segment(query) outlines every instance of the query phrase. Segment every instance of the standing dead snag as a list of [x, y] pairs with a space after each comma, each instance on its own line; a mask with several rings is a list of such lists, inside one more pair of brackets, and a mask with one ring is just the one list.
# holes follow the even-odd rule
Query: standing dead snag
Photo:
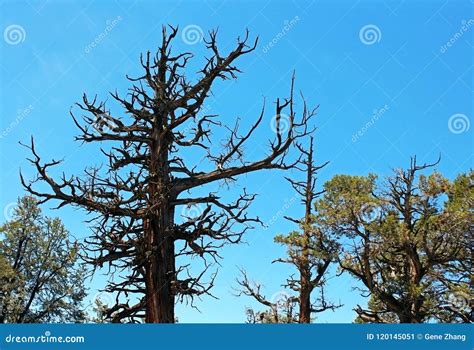
[[[85, 94], [78, 107], [86, 113], [80, 122], [71, 112], [74, 122], [82, 133], [76, 139], [85, 143], [98, 142], [110, 148], [100, 148], [107, 160], [105, 167], [86, 167], [84, 176], [63, 177], [57, 181], [49, 175], [49, 170], [60, 162], [43, 163], [32, 140], [29, 146], [33, 155], [31, 161], [39, 175], [31, 182], [21, 179], [27, 190], [46, 201], [59, 200], [59, 206], [71, 205], [80, 207], [93, 214], [94, 234], [86, 241], [87, 261], [95, 267], [109, 266], [109, 270], [122, 272], [121, 280], [110, 280], [106, 290], [117, 295], [116, 304], [108, 310], [108, 317], [115, 322], [129, 321], [134, 323], [144, 316], [146, 322], [175, 322], [174, 307], [176, 301], [204, 294], [208, 294], [213, 282], [205, 283], [201, 280], [224, 243], [239, 243], [243, 233], [254, 223], [260, 223], [259, 219], [247, 216], [246, 210], [255, 196], [244, 191], [234, 203], [224, 203], [218, 195], [213, 193], [200, 197], [193, 196], [191, 190], [213, 182], [232, 179], [239, 175], [265, 169], [288, 169], [295, 164], [286, 162], [287, 155], [295, 141], [311, 132], [307, 125], [315, 111], [304, 106], [301, 117], [297, 119], [294, 110], [292, 78], [290, 98], [276, 101], [276, 136], [270, 143], [268, 154], [256, 161], [245, 160], [243, 149], [264, 119], [264, 108], [248, 132], [241, 134], [238, 127], [230, 128], [221, 123], [216, 115], [202, 115], [205, 101], [216, 79], [234, 79], [240, 71], [234, 64], [237, 58], [253, 51], [257, 43], [248, 44], [248, 32], [243, 40], [238, 38], [236, 48], [224, 56], [217, 47], [215, 31], [210, 32], [206, 45], [211, 54], [194, 83], [183, 74], [192, 53], [172, 54], [171, 44], [177, 34], [177, 28], [164, 27], [161, 46], [154, 58], [149, 52], [140, 60], [144, 70], [143, 76], [128, 79], [133, 83], [126, 97], [122, 98], [115, 92], [110, 95], [125, 109], [125, 115], [121, 117], [111, 115], [104, 102], [90, 101]], [[231, 132], [222, 150], [216, 154], [211, 148], [211, 130], [224, 127]], [[190, 165], [182, 156], [190, 150], [200, 150], [207, 160], [206, 168], [212, 167], [210, 171], [198, 170], [202, 160]], [[182, 258], [192, 256], [202, 257], [204, 263], [203, 272], [192, 275], [188, 259]], [[192, 208], [197, 205], [196, 216], [184, 214], [185, 220], [176, 220], [177, 208]], [[43, 192], [35, 188], [36, 181], [49, 185], [50, 192]], [[289, 126], [287, 130], [280, 126], [283, 113], [287, 114]]]
[[[306, 178], [302, 182], [287, 178], [293, 188], [301, 197], [301, 201], [305, 209], [305, 215], [301, 220], [289, 217], [284, 218], [300, 226], [300, 231], [294, 231], [287, 235], [279, 235], [275, 238], [275, 242], [286, 245], [289, 257], [278, 259], [274, 261], [293, 265], [298, 272], [298, 278], [291, 276], [286, 281], [285, 287], [298, 294], [294, 296], [285, 293], [277, 300], [268, 300], [260, 292], [261, 286], [248, 280], [246, 273], [242, 270], [242, 278], [237, 282], [241, 288], [238, 294], [243, 294], [252, 297], [260, 303], [271, 309], [271, 316], [261, 318], [265, 322], [272, 322], [277, 323], [286, 322], [311, 323], [311, 314], [322, 312], [326, 310], [333, 310], [339, 306], [327, 301], [324, 295], [324, 286], [328, 269], [331, 263], [336, 260], [339, 248], [336, 242], [323, 231], [318, 223], [314, 213], [314, 201], [322, 192], [316, 191], [316, 175], [318, 170], [324, 167], [327, 163], [320, 166], [314, 165], [313, 138], [307, 151], [300, 144], [296, 145], [301, 154], [300, 160], [294, 167], [305, 174]], [[315, 302], [311, 302], [311, 295], [316, 288], [321, 293]], [[250, 309], [249, 315], [255, 314]], [[298, 309], [297, 314], [293, 309]]]

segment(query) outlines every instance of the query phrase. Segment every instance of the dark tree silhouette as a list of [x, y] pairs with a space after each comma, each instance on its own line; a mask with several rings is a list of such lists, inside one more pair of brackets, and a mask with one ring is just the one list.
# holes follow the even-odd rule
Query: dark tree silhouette
[[[94, 225], [94, 235], [86, 241], [87, 261], [97, 268], [108, 263], [110, 269], [121, 271], [122, 279], [108, 282], [106, 290], [116, 295], [116, 303], [108, 311], [108, 317], [114, 322], [136, 322], [143, 318], [148, 322], [175, 322], [174, 307], [176, 301], [190, 300], [192, 305], [193, 297], [209, 293], [215, 274], [206, 282], [202, 280], [224, 243], [238, 243], [251, 225], [260, 222], [258, 218], [249, 217], [245, 212], [255, 196], [244, 191], [233, 203], [225, 203], [215, 192], [202, 196], [191, 195], [193, 189], [219, 181], [232, 181], [239, 175], [266, 169], [290, 169], [296, 162], [288, 160], [288, 155], [296, 140], [312, 132], [307, 124], [316, 111], [307, 107], [305, 101], [300, 117], [295, 117], [293, 92], [294, 76], [291, 82], [290, 96], [282, 100], [277, 99], [274, 117], [275, 137], [270, 142], [267, 154], [256, 160], [245, 159], [244, 148], [264, 119], [265, 107], [247, 132], [240, 133], [238, 120], [230, 127], [221, 122], [217, 115], [200, 115], [205, 111], [204, 103], [216, 80], [235, 79], [240, 70], [235, 66], [236, 59], [255, 50], [257, 40], [248, 45], [248, 31], [243, 39], [238, 39], [236, 47], [225, 56], [217, 46], [215, 31], [211, 31], [205, 43], [211, 54], [193, 82], [187, 78], [184, 73], [192, 53], [172, 54], [171, 45], [177, 34], [177, 28], [163, 26], [163, 40], [155, 57], [148, 52], [141, 60], [144, 71], [143, 77], [129, 78], [133, 85], [124, 99], [117, 92], [110, 94], [125, 110], [125, 116], [113, 116], [104, 103], [84, 96], [78, 107], [86, 113], [80, 122], [71, 112], [74, 122], [82, 133], [76, 139], [85, 143], [97, 143], [110, 146], [101, 150], [107, 160], [104, 167], [87, 167], [83, 176], [53, 178], [49, 171], [61, 161], [42, 162], [32, 139], [28, 147], [33, 155], [30, 160], [39, 175], [31, 182], [21, 178], [23, 184], [29, 192], [45, 201], [58, 200], [59, 206], [73, 205], [95, 214], [91, 221]], [[211, 140], [211, 132], [220, 128], [229, 132], [221, 150], [215, 151], [216, 142]], [[206, 163], [194, 158], [193, 164], [184, 156], [197, 150], [204, 154]], [[203, 270], [196, 273], [196, 263], [188, 258], [197, 256], [204, 259]], [[184, 221], [176, 218], [179, 207], [184, 207]], [[39, 190], [35, 182], [40, 182], [49, 186], [49, 191]]]
[[[320, 228], [314, 208], [314, 203], [317, 197], [324, 191], [316, 191], [317, 171], [324, 167], [327, 163], [319, 166], [315, 165], [313, 147], [313, 138], [311, 138], [309, 149], [305, 149], [301, 144], [296, 145], [301, 155], [299, 162], [294, 167], [305, 175], [305, 180], [299, 181], [286, 177], [294, 190], [301, 198], [301, 202], [305, 209], [303, 218], [299, 219], [285, 216], [285, 218], [299, 226], [300, 230], [291, 232], [287, 235], [279, 235], [275, 237], [275, 242], [286, 246], [288, 256], [274, 261], [293, 265], [298, 273], [297, 278], [293, 275], [288, 278], [284, 287], [288, 288], [291, 293], [285, 293], [275, 300], [268, 300], [261, 292], [261, 285], [249, 281], [244, 270], [241, 277], [237, 281], [240, 287], [238, 294], [250, 296], [270, 309], [270, 312], [260, 313], [262, 322], [287, 323], [311, 323], [311, 314], [335, 309], [340, 306], [326, 300], [324, 292], [324, 286], [328, 269], [331, 263], [336, 261], [339, 250], [338, 244]], [[312, 301], [312, 294], [315, 289], [319, 289], [319, 295], [317, 299]], [[250, 319], [256, 313], [252, 310], [246, 311]]]

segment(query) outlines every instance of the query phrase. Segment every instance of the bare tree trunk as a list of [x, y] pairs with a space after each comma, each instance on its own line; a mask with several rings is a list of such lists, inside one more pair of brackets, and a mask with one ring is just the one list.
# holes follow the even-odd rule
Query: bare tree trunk
[[312, 290], [311, 283], [311, 269], [309, 265], [309, 259], [310, 231], [312, 206], [314, 196], [314, 192], [312, 187], [314, 175], [313, 170], [313, 141], [311, 137], [310, 149], [308, 153], [307, 166], [307, 174], [305, 193], [305, 214], [303, 231], [303, 244], [302, 257], [300, 269], [300, 291], [299, 300], [300, 302], [299, 323], [311, 323], [311, 294]]
[[312, 202], [310, 193], [307, 193], [306, 204], [305, 221], [302, 256], [301, 265], [299, 266], [300, 274], [299, 308], [299, 323], [311, 323], [311, 294], [312, 290], [311, 281], [311, 270], [309, 262], [309, 249], [310, 239], [308, 230], [309, 230], [311, 210], [311, 206]]
[[173, 323], [175, 318], [174, 315], [174, 296], [172, 290], [172, 282], [174, 279], [174, 242], [170, 234], [166, 228], [162, 229], [165, 222], [169, 221], [167, 215], [163, 215], [157, 220], [153, 220], [153, 224], [149, 224], [145, 226], [146, 240], [152, 252], [145, 266], [146, 302], [146, 323]]
[[301, 288], [299, 298], [299, 323], [311, 323], [311, 303], [310, 298], [311, 294], [310, 281], [307, 280], [306, 276], [301, 275], [300, 279], [301, 283]]
[[149, 209], [152, 218], [145, 227], [147, 264], [145, 281], [146, 287], [146, 323], [174, 323], [174, 296], [172, 288], [173, 282], [176, 278], [175, 273], [175, 263], [174, 240], [172, 234], [172, 230], [174, 219], [174, 213], [169, 204], [169, 192], [168, 146], [166, 142], [166, 136], [160, 133], [161, 126], [155, 126], [153, 137], [154, 141], [150, 150], [150, 169], [151, 179], [149, 183], [149, 196], [151, 205]]
[[409, 312], [403, 312], [399, 314], [398, 313], [399, 322], [402, 323], [418, 323]]

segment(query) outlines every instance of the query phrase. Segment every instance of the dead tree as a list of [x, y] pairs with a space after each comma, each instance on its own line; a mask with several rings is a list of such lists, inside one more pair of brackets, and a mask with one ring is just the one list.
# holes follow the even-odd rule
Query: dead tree
[[[312, 132], [308, 124], [315, 111], [304, 105], [299, 118], [294, 111], [293, 76], [289, 98], [277, 99], [274, 117], [275, 135], [269, 143], [269, 153], [256, 160], [245, 159], [245, 148], [264, 119], [266, 105], [247, 132], [241, 133], [238, 119], [231, 128], [221, 121], [218, 116], [205, 114], [205, 103], [216, 80], [235, 79], [240, 71], [234, 64], [238, 58], [253, 51], [258, 40], [248, 44], [248, 31], [243, 39], [238, 39], [235, 48], [225, 56], [217, 46], [216, 31], [211, 31], [205, 43], [211, 54], [194, 80], [189, 80], [184, 73], [192, 54], [188, 52], [177, 54], [172, 53], [171, 45], [177, 34], [177, 27], [163, 27], [163, 39], [156, 55], [146, 54], [140, 58], [144, 74], [137, 78], [127, 77], [132, 83], [127, 95], [123, 98], [116, 92], [110, 94], [126, 112], [123, 116], [114, 116], [103, 102], [83, 96], [82, 102], [76, 105], [85, 113], [81, 120], [70, 113], [81, 134], [75, 139], [84, 143], [100, 143], [102, 152], [106, 159], [105, 165], [86, 168], [82, 176], [65, 176], [55, 179], [49, 173], [60, 161], [43, 162], [32, 139], [28, 146], [32, 154], [31, 162], [39, 175], [30, 182], [21, 177], [24, 188], [44, 201], [59, 200], [58, 208], [68, 205], [82, 208], [93, 215], [94, 234], [86, 241], [87, 261], [97, 268], [107, 264], [111, 272], [119, 271], [121, 279], [112, 279], [105, 289], [116, 295], [116, 304], [108, 310], [108, 317], [115, 322], [135, 322], [141, 318], [148, 322], [170, 323], [175, 321], [174, 306], [176, 301], [190, 300], [194, 297], [209, 293], [215, 274], [211, 275], [209, 283], [202, 280], [224, 243], [239, 243], [242, 236], [252, 225], [260, 222], [258, 218], [249, 217], [245, 212], [255, 196], [244, 191], [233, 203], [226, 203], [215, 192], [204, 196], [193, 195], [193, 189], [216, 182], [235, 180], [237, 176], [265, 169], [290, 169], [296, 162], [288, 160], [288, 155], [296, 140]], [[221, 128], [229, 132], [222, 149], [215, 150], [216, 141], [211, 141], [211, 132]], [[191, 273], [190, 256], [203, 258], [203, 270], [196, 275], [194, 259]], [[207, 163], [193, 158], [194, 165], [186, 156], [200, 151]], [[47, 191], [34, 186], [38, 182], [50, 187]], [[184, 220], [176, 219], [181, 212]]]
[[[316, 191], [317, 171], [324, 167], [328, 163], [318, 166], [314, 163], [313, 140], [312, 136], [309, 149], [305, 149], [301, 144], [296, 145], [301, 155], [300, 160], [294, 167], [305, 174], [305, 180], [299, 181], [286, 177], [294, 189], [301, 198], [301, 202], [306, 210], [303, 219], [298, 219], [286, 216], [286, 219], [298, 225], [301, 230], [292, 232], [287, 235], [280, 235], [274, 238], [276, 242], [286, 246], [288, 256], [274, 261], [293, 265], [298, 273], [298, 277], [290, 276], [284, 286], [297, 295], [293, 297], [288, 294], [283, 302], [284, 310], [289, 311], [297, 307], [298, 311], [295, 320], [299, 323], [311, 323], [311, 314], [335, 309], [340, 306], [327, 301], [324, 294], [324, 287], [329, 266], [336, 260], [339, 248], [335, 240], [327, 235], [318, 224], [314, 209], [314, 201], [324, 191]], [[243, 294], [252, 297], [260, 303], [272, 309], [273, 318], [278, 321], [277, 307], [281, 300], [271, 302], [264, 298], [260, 291], [260, 285], [250, 283], [244, 271], [241, 278], [237, 281], [241, 289], [238, 294]], [[315, 289], [319, 290], [319, 296], [313, 303], [311, 298]], [[285, 317], [288, 322], [292, 321], [294, 317]]]

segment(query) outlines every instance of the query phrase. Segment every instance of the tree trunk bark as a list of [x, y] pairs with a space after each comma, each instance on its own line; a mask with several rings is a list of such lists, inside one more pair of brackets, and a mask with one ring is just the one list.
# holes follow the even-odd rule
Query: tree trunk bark
[[399, 322], [402, 323], [418, 323], [417, 321], [410, 312], [403, 312], [398, 314]]
[[299, 323], [311, 323], [311, 300], [310, 302], [311, 291], [307, 284], [310, 282], [305, 280], [304, 276], [301, 276], [300, 280], [301, 284], [301, 288], [299, 298]]
[[174, 242], [168, 231], [161, 225], [166, 219], [166, 214], [155, 220], [148, 220], [148, 224], [145, 225], [145, 232], [147, 243], [149, 255], [146, 265], [145, 273], [146, 297], [146, 323], [172, 323], [175, 321], [174, 312], [174, 296], [172, 288], [172, 283], [175, 279], [174, 264]]
[[151, 146], [150, 158], [149, 202], [150, 218], [144, 220], [144, 226], [146, 253], [145, 276], [146, 298], [146, 323], [174, 323], [175, 319], [174, 314], [175, 296], [174, 298], [173, 284], [176, 279], [174, 241], [172, 231], [174, 220], [174, 211], [169, 202], [169, 187], [168, 146], [164, 135], [160, 134], [161, 126], [157, 126], [153, 135], [153, 142]]
[[313, 158], [312, 139], [308, 156], [307, 165], [307, 173], [305, 199], [305, 214], [303, 231], [303, 235], [302, 258], [300, 268], [300, 276], [299, 315], [299, 323], [311, 323], [311, 294], [312, 290], [311, 283], [311, 270], [309, 264], [310, 227], [311, 223], [312, 200], [313, 196], [312, 188], [313, 174]]

